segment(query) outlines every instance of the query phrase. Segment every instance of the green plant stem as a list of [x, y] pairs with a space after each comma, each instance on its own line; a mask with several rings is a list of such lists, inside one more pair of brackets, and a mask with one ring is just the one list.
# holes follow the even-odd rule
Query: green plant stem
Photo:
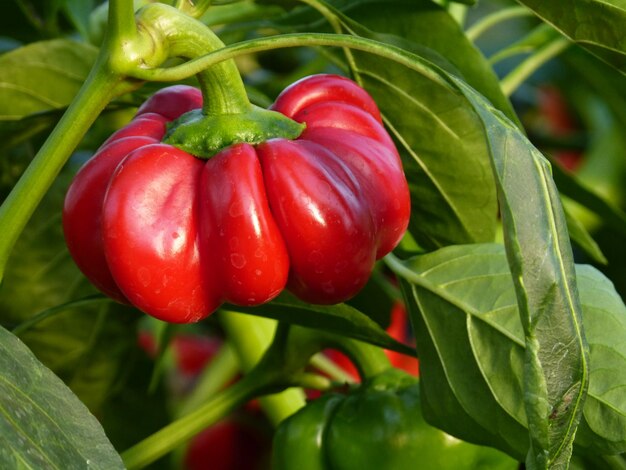
[[257, 374], [251, 373], [230, 387], [212, 397], [199, 408], [167, 426], [120, 454], [128, 470], [143, 468], [182, 444], [201, 431], [213, 424], [263, 391], [268, 384], [269, 375], [261, 373]]
[[296, 377], [296, 382], [303, 388], [316, 390], [323, 391], [327, 391], [331, 389], [334, 385], [332, 381], [326, 377], [319, 374], [309, 373], [303, 373]]
[[337, 345], [340, 350], [349, 356], [351, 360], [355, 363], [362, 377], [369, 377], [374, 376], [391, 367], [389, 359], [381, 348], [356, 340], [339, 337]]
[[[192, 59], [211, 51], [218, 50], [224, 47], [224, 43], [206, 26], [200, 22], [176, 9], [163, 4], [151, 4], [140, 10], [137, 19], [138, 24], [151, 32], [153, 41], [157, 43], [167, 45], [166, 53], [167, 57], [180, 57]], [[230, 60], [222, 62], [214, 67], [203, 69], [197, 71], [203, 95], [203, 114], [234, 114], [246, 112], [251, 108], [243, 82], [234, 61]]]
[[[272, 320], [225, 310], [221, 310], [219, 314], [221, 323], [227, 334], [228, 338], [231, 342], [240, 361], [241, 367], [244, 373], [248, 373], [259, 361], [271, 343], [277, 323]], [[298, 388], [292, 388], [277, 394], [261, 398], [260, 402], [262, 407], [274, 425], [276, 425], [305, 405], [305, 396], [302, 390]]]
[[122, 80], [120, 76], [110, 71], [102, 54], [79, 92], [35, 157], [0, 208], [0, 280], [2, 279], [7, 261], [14, 245], [39, 203], [69, 157], [100, 113], [114, 96]]
[[[342, 27], [342, 23], [335, 13], [330, 9], [326, 3], [318, 0], [299, 0], [317, 10], [329, 23], [336, 34], [340, 34], [343, 32]], [[343, 46], [343, 51], [347, 61], [353, 77], [361, 84], [360, 78], [357, 72], [357, 66], [354, 57], [349, 48]]]
[[134, 2], [126, 0], [109, 0], [108, 22], [107, 33], [108, 39], [114, 47], [118, 48], [131, 41], [137, 36], [137, 29], [134, 17]]
[[511, 96], [520, 85], [531, 75], [544, 64], [561, 53], [571, 44], [570, 40], [564, 37], [558, 37], [536, 52], [525, 60], [501, 80], [501, 86], [503, 93], [507, 96]]
[[438, 73], [440, 69], [435, 65], [426, 60], [399, 47], [360, 37], [323, 33], [294, 33], [273, 37], [243, 41], [209, 53], [180, 65], [164, 68], [157, 67], [148, 69], [138, 69], [130, 72], [132, 77], [144, 80], [157, 81], [173, 81], [186, 79], [215, 64], [243, 55], [279, 48], [310, 46], [325, 46], [346, 47], [374, 54], [397, 62], [428, 77], [436, 83], [445, 87], [455, 92], [456, 88], [451, 81], [446, 78], [444, 72]]
[[466, 35], [470, 40], [474, 42], [484, 33], [491, 28], [505, 21], [516, 18], [528, 16], [533, 16], [533, 12], [527, 8], [519, 6], [521, 7], [514, 7], [503, 9], [482, 18], [466, 30]]
[[522, 38], [514, 43], [498, 51], [489, 57], [488, 63], [492, 65], [498, 62], [511, 57], [517, 54], [531, 54], [537, 50], [541, 50], [554, 40], [562, 37], [559, 32], [547, 24], [543, 23], [536, 27]]
[[337, 382], [350, 383], [355, 382], [355, 379], [342, 368], [322, 353], [318, 353], [313, 356], [310, 361], [311, 365], [328, 376], [333, 380]]

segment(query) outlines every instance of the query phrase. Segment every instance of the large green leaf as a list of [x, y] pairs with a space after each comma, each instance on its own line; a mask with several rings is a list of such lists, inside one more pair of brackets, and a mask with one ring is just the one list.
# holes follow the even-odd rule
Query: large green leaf
[[626, 308], [610, 282], [591, 266], [579, 266], [576, 271], [579, 284], [585, 330], [590, 348], [590, 381], [588, 397], [584, 407], [584, 416], [576, 436], [576, 443], [586, 448], [593, 454], [613, 454], [626, 452]]
[[[493, 445], [519, 458], [523, 457], [528, 449], [527, 419], [524, 404], [524, 385], [525, 349], [524, 330], [519, 317], [515, 288], [503, 245], [483, 244], [449, 247], [408, 260], [404, 265], [412, 271], [404, 276], [403, 286], [416, 333], [424, 410], [427, 420], [448, 432], [471, 442]], [[576, 446], [591, 455], [626, 452], [626, 308], [611, 284], [601, 273], [589, 266], [577, 266], [576, 273], [580, 292], [584, 324], [590, 346], [590, 376], [589, 395], [584, 407], [583, 418], [576, 437]], [[565, 367], [567, 351], [559, 347], [559, 339], [555, 338], [555, 361]]]
[[526, 348], [524, 401], [529, 422], [531, 446], [526, 463], [533, 468], [546, 468], [550, 466], [568, 466], [577, 425], [580, 419], [588, 385], [588, 353], [581, 321], [581, 309], [575, 280], [573, 259], [565, 219], [557, 191], [551, 176], [550, 165], [538, 150], [534, 148], [515, 126], [463, 82], [455, 79], [459, 87], [474, 106], [483, 123], [488, 139], [503, 221], [505, 245], [515, 285], [521, 319], [525, 334]]
[[59, 118], [62, 112], [76, 94], [86, 78], [98, 52], [95, 48], [85, 44], [63, 39], [38, 42], [16, 49], [0, 57], [0, 149], [9, 148], [53, 126]]
[[106, 437], [101, 426], [81, 402], [51, 371], [41, 364], [21, 341], [0, 326], [0, 467], [8, 469], [40, 469], [44, 468], [65, 469], [77, 469], [94, 468], [110, 470], [124, 468], [122, 461]]
[[498, 245], [458, 245], [408, 260], [405, 265], [418, 277], [403, 276], [402, 284], [415, 333], [420, 364], [422, 403], [426, 419], [434, 425], [466, 441], [495, 447], [519, 459], [523, 459], [528, 449], [528, 434], [523, 396], [524, 340], [517, 312], [515, 294], [503, 248]]
[[581, 0], [559, 1], [529, 0], [518, 0], [518, 2], [530, 8], [543, 20], [551, 24], [557, 29], [592, 52], [617, 68], [623, 73], [626, 73], [626, 12], [626, 2], [622, 0]]
[[97, 54], [97, 49], [85, 44], [63, 39], [33, 43], [10, 52], [0, 57], [0, 121], [13, 121], [34, 113], [67, 106], [76, 94], [89, 72]]

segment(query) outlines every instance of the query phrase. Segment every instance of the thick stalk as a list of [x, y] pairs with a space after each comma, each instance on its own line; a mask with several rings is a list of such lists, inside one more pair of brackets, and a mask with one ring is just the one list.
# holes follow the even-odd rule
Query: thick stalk
[[[277, 137], [292, 139], [298, 138], [304, 126], [279, 113], [251, 106], [239, 72], [233, 60], [227, 60], [208, 68], [203, 68], [196, 73], [201, 86], [203, 97], [203, 109], [188, 112], [172, 123], [163, 141], [200, 158], [209, 158], [225, 148], [235, 143], [245, 142], [255, 144]], [[171, 7], [161, 4], [152, 4], [142, 8], [138, 14], [139, 28], [152, 38], [153, 50], [158, 50], [160, 44], [165, 44], [161, 52], [167, 57], [180, 57], [192, 59], [208, 52], [222, 49], [225, 45], [207, 26]], [[132, 73], [138, 67], [131, 67], [127, 73]]]
[[[209, 52], [223, 48], [224, 44], [208, 27], [191, 17], [184, 14], [172, 7], [162, 4], [150, 4], [139, 11], [137, 20], [139, 27], [148, 31], [153, 37], [153, 42], [157, 44], [168, 44], [167, 57], [180, 57], [191, 59], [201, 56]], [[251, 108], [241, 77], [234, 61], [228, 60], [208, 69], [199, 70], [197, 74], [200, 82], [204, 101], [203, 114], [236, 114], [246, 112]]]
[[137, 36], [137, 29], [134, 18], [134, 2], [126, 0], [109, 0], [109, 9], [107, 29], [107, 37], [112, 48], [118, 48], [131, 41]]

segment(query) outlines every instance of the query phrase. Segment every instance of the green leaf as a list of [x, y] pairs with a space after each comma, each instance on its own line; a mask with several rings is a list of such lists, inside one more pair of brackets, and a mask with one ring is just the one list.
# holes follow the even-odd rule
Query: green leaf
[[518, 119], [508, 99], [502, 92], [497, 76], [481, 53], [467, 37], [455, 19], [444, 9], [430, 0], [393, 1], [385, 0], [372, 0], [358, 3], [351, 2], [341, 11], [353, 21], [348, 21], [346, 26], [358, 35], [391, 43], [417, 53], [429, 52], [450, 63], [454, 68], [453, 72], [488, 99], [514, 122]]
[[583, 305], [584, 325], [590, 348], [590, 381], [588, 397], [584, 409], [584, 416], [576, 436], [576, 442], [592, 454], [614, 454], [626, 452], [626, 340], [626, 307], [610, 282], [596, 270], [589, 266], [578, 266], [577, 271], [581, 301]]
[[97, 49], [85, 44], [63, 39], [34, 43], [9, 52], [0, 57], [0, 121], [14, 121], [33, 113], [64, 107], [69, 104], [86, 78], [97, 54]]
[[[407, 260], [403, 265], [411, 271], [402, 272], [402, 285], [416, 334], [424, 411], [429, 422], [451, 434], [474, 443], [491, 445], [521, 459], [528, 449], [527, 419], [524, 404], [525, 387], [524, 383], [525, 351], [524, 331], [519, 316], [515, 289], [504, 247], [495, 243], [449, 247]], [[626, 452], [626, 341], [626, 307], [607, 278], [590, 266], [577, 266], [576, 270], [583, 313], [584, 325], [590, 347], [590, 385], [581, 423], [576, 436], [576, 448], [592, 455]], [[565, 351], [557, 351], [553, 360], [563, 364]]]
[[420, 366], [420, 378], [424, 416], [433, 425], [468, 442], [495, 447], [519, 459], [523, 459], [528, 449], [528, 433], [523, 397], [524, 342], [511, 277], [502, 246], [493, 244], [453, 246], [407, 260], [405, 264], [411, 273], [396, 271], [400, 276], [406, 302], [415, 333]]
[[560, 31], [624, 73], [626, 73], [626, 22], [626, 2], [622, 0], [582, 0], [560, 1], [526, 0], [517, 0], [522, 4], [533, 10], [541, 19], [551, 24]]
[[571, 248], [565, 220], [556, 188], [552, 180], [549, 164], [512, 123], [460, 80], [455, 80], [483, 121], [489, 140], [489, 150], [493, 163], [503, 222], [505, 244], [517, 295], [521, 320], [524, 327], [526, 347], [524, 403], [530, 424], [531, 449], [527, 458], [527, 465], [538, 468], [567, 465], [571, 456], [572, 445], [577, 425], [580, 419], [588, 385], [588, 353], [581, 322], [581, 309], [576, 286]]
[[41, 364], [21, 341], [0, 326], [0, 467], [5, 468], [21, 468], [36, 469], [47, 468], [70, 469], [98, 468], [107, 470], [124, 468], [122, 461], [106, 437], [101, 426], [80, 401], [52, 372]]
[[236, 312], [251, 314], [274, 319], [288, 323], [326, 331], [349, 337], [391, 350], [410, 355], [415, 355], [414, 349], [395, 340], [388, 335], [385, 330], [370, 318], [358, 310], [346, 304], [328, 305], [319, 305], [309, 304], [298, 299], [286, 291], [272, 302], [263, 305], [252, 307], [245, 307], [228, 305], [227, 309]]

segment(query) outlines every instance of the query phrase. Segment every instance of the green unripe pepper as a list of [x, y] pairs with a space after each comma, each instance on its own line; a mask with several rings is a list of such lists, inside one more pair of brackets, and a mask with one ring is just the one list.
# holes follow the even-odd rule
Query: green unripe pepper
[[495, 450], [470, 444], [457, 439], [426, 423], [421, 412], [418, 380], [412, 376], [396, 369], [390, 369], [367, 380], [355, 390], [347, 395], [331, 394], [314, 401], [281, 424], [274, 438], [273, 470], [300, 468], [307, 470], [359, 470], [374, 469], [397, 470], [424, 469], [429, 470], [465, 469], [514, 470], [519, 464], [509, 457]]
[[327, 394], [310, 403], [304, 408], [302, 413], [297, 413], [281, 424], [277, 430], [274, 438], [273, 469], [285, 469], [294, 468], [295, 463], [300, 470], [322, 470], [326, 468], [324, 452], [322, 447], [329, 422], [335, 409], [342, 403], [344, 397], [336, 394]]

